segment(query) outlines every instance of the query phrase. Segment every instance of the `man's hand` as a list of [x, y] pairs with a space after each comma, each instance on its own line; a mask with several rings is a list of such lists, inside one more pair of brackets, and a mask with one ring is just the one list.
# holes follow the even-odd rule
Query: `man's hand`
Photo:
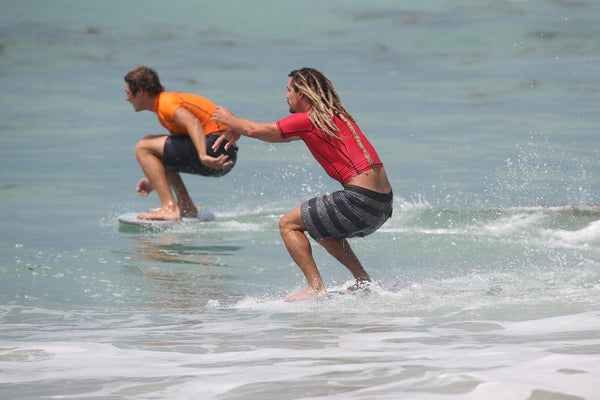
[[213, 120], [228, 126], [231, 130], [225, 132], [216, 142], [214, 146], [218, 146], [225, 139], [229, 140], [229, 144], [227, 148], [238, 140], [241, 135], [269, 142], [286, 142], [294, 140], [299, 140], [300, 136], [291, 136], [287, 138], [283, 138], [280, 133], [275, 122], [261, 123], [251, 120], [238, 118], [226, 108], [222, 106], [217, 106], [216, 110], [212, 117]]
[[227, 150], [238, 141], [241, 136], [240, 134], [232, 130], [227, 130], [221, 134], [213, 144], [212, 147], [213, 150], [216, 151], [218, 150], [224, 140], [225, 140], [229, 141], [225, 144], [225, 150]]
[[230, 167], [235, 163], [232, 161], [228, 161], [228, 155], [223, 154], [218, 157], [213, 157], [206, 155], [200, 159], [201, 163], [206, 166], [216, 170], [222, 170]]
[[136, 187], [136, 190], [139, 195], [145, 197], [149, 195], [153, 190], [154, 192], [154, 186], [153, 186], [148, 178], [144, 177], [139, 182]]
[[228, 121], [233, 117], [234, 117], [233, 113], [225, 107], [218, 105], [215, 112], [212, 117], [211, 119], [215, 121], [229, 126]]

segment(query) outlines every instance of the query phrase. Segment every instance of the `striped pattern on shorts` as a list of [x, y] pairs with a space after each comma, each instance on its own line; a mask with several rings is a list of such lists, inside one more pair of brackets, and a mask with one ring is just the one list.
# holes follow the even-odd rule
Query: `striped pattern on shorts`
[[392, 192], [385, 194], [378, 193], [364, 188], [348, 185], [341, 191], [337, 191], [330, 194], [311, 199], [301, 204], [301, 215], [308, 232], [314, 240], [329, 238], [342, 238], [363, 237], [376, 231], [391, 217], [393, 208], [393, 196]]

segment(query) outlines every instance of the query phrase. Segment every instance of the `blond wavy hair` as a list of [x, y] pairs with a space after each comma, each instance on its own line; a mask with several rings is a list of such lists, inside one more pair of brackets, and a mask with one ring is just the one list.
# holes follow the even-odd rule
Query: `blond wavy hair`
[[303, 69], [294, 70], [289, 73], [292, 89], [305, 95], [311, 105], [308, 116], [314, 126], [328, 135], [337, 139], [341, 139], [339, 135], [340, 131], [334, 121], [334, 116], [340, 118], [352, 133], [369, 164], [373, 166], [373, 161], [365, 148], [352, 123], [357, 123], [344, 107], [338, 94], [329, 78], [319, 71], [313, 68], [301, 68]]

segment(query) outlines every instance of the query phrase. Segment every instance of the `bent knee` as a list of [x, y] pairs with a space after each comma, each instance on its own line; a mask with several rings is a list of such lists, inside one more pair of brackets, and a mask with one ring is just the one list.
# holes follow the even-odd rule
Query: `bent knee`
[[298, 208], [282, 216], [279, 221], [279, 228], [280, 232], [291, 230], [300, 231], [306, 231], [306, 228], [302, 219], [301, 214], [299, 208]]
[[279, 229], [282, 232], [287, 229], [288, 229], [289, 224], [287, 216], [287, 213], [280, 218], [278, 223]]
[[136, 154], [149, 153], [160, 155], [162, 153], [167, 136], [163, 135], [148, 135], [139, 141], [138, 141], [134, 149]]
[[141, 139], [143, 140], [138, 141], [134, 148], [135, 153], [137, 154], [142, 151], [145, 147], [145, 142], [144, 144], [145, 139]]

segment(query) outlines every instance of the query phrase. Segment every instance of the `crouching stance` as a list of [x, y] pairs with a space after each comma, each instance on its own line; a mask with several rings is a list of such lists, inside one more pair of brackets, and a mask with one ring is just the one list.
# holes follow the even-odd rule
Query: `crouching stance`
[[126, 97], [137, 112], [145, 110], [155, 112], [161, 125], [169, 131], [170, 135], [148, 135], [137, 144], [135, 150], [136, 157], [145, 175], [139, 182], [136, 188], [139, 195], [146, 196], [156, 189], [161, 205], [157, 210], [137, 216], [142, 219], [178, 219], [184, 216], [197, 216], [198, 211], [187, 190], [179, 174], [180, 172], [213, 177], [222, 176], [231, 170], [237, 158], [237, 146], [229, 146], [225, 149], [226, 142], [221, 141], [218, 147], [212, 146], [227, 127], [210, 119], [216, 108], [216, 104], [206, 98], [192, 94], [173, 92], [165, 92], [157, 74], [153, 69], [141, 65], [124, 76]]
[[342, 184], [343, 190], [308, 200], [280, 219], [279, 226], [282, 238], [290, 255], [302, 270], [309, 287], [289, 297], [285, 301], [303, 300], [323, 294], [326, 290], [312, 254], [312, 249], [306, 231], [352, 273], [356, 281], [356, 287], [362, 283], [370, 281], [370, 277], [351, 248], [347, 238], [367, 236], [377, 230], [392, 214], [393, 200], [392, 189], [383, 166], [375, 150], [351, 116], [345, 109], [331, 81], [319, 71], [311, 68], [303, 68], [289, 73], [286, 97], [291, 115], [277, 122], [260, 123], [247, 119], [238, 118], [226, 108], [218, 106], [212, 119], [230, 127], [214, 145], [218, 146], [223, 139], [229, 139], [228, 147], [243, 135], [269, 142], [285, 142], [302, 139], [312, 154], [330, 176]]

